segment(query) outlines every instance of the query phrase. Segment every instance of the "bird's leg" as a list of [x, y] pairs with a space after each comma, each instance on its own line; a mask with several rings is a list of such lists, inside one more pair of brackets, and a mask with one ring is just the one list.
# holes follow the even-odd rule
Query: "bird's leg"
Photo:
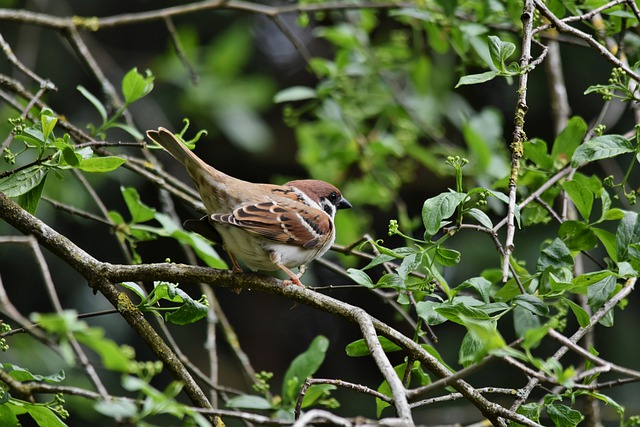
[[235, 273], [243, 273], [243, 271], [238, 262], [236, 258], [233, 254], [233, 253], [229, 251], [225, 246], [224, 248], [225, 250], [229, 256], [231, 260], [232, 264], [232, 272]]
[[290, 284], [294, 284], [298, 286], [304, 287], [299, 278], [299, 276], [294, 273], [289, 269], [283, 265], [279, 263], [275, 262], [275, 265], [287, 274], [291, 279], [292, 280], [284, 280], [283, 282], [283, 286], [286, 286]]

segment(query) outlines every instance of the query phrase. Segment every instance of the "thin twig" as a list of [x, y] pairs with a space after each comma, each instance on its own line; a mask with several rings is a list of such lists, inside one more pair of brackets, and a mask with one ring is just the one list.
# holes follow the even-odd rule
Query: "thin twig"
[[173, 46], [175, 50], [176, 54], [185, 67], [189, 73], [192, 84], [197, 85], [199, 82], [199, 76], [183, 49], [174, 24], [172, 18], [169, 16], [165, 16], [164, 21], [168, 31]]
[[377, 391], [363, 385], [336, 379], [323, 379], [307, 378], [304, 383], [299, 393], [294, 412], [294, 419], [299, 419], [303, 401], [307, 391], [312, 385], [325, 384], [333, 385], [337, 387], [341, 387], [361, 393], [373, 396], [387, 403], [392, 404], [394, 400]]
[[[509, 178], [509, 195], [508, 210], [506, 218], [507, 234], [505, 239], [502, 272], [502, 282], [507, 282], [512, 253], [514, 249], [517, 184], [520, 171], [520, 161], [524, 149], [523, 145], [527, 139], [524, 129], [525, 116], [528, 109], [527, 102], [527, 92], [529, 71], [520, 74], [517, 93], [518, 97], [515, 115], [515, 125], [513, 133], [513, 139], [510, 146], [511, 150], [511, 170]], [[525, 0], [521, 19], [523, 23], [523, 31], [521, 47], [520, 69], [527, 70], [531, 61], [531, 51], [534, 7], [533, 0]]]
[[[450, 393], [450, 394], [442, 396], [426, 399], [409, 404], [413, 408], [432, 404], [457, 400], [464, 397], [459, 393]], [[517, 390], [515, 389], [492, 387], [486, 387], [477, 389], [478, 392], [482, 394], [488, 394], [492, 393], [497, 394], [511, 395], [513, 396], [517, 395]]]
[[394, 370], [377, 337], [377, 334], [369, 316], [364, 310], [359, 309], [355, 311], [354, 316], [360, 327], [362, 335], [369, 350], [380, 371], [389, 385], [398, 416], [406, 422], [408, 426], [414, 425], [406, 394], [406, 390], [400, 379]]

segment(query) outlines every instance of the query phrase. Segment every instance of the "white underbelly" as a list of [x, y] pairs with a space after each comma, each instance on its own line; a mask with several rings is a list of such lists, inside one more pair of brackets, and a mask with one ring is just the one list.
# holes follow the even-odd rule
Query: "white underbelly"
[[330, 243], [323, 248], [305, 249], [299, 246], [288, 245], [272, 241], [249, 233], [237, 227], [220, 225], [214, 225], [222, 237], [226, 250], [230, 251], [234, 256], [249, 268], [254, 271], [262, 270], [267, 271], [279, 270], [272, 258], [272, 254], [279, 254], [275, 261], [289, 268], [295, 268], [307, 263], [325, 253], [331, 247]]

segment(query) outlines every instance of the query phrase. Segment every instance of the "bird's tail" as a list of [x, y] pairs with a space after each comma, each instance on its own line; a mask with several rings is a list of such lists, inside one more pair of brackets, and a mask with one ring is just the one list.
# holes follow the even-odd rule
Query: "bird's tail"
[[188, 168], [191, 163], [202, 163], [202, 161], [183, 143], [171, 132], [165, 128], [159, 126], [158, 130], [148, 130], [146, 133], [149, 138], [164, 148], [173, 157]]

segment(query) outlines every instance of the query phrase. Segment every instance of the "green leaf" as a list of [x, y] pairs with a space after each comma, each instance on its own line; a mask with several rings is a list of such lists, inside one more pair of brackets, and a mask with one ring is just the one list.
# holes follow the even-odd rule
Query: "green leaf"
[[358, 31], [355, 26], [345, 25], [338, 25], [340, 26], [328, 27], [320, 27], [316, 28], [315, 33], [318, 36], [326, 39], [337, 47], [349, 49], [355, 49], [361, 44], [358, 40]]
[[14, 364], [8, 363], [2, 363], [0, 365], [4, 371], [5, 371], [9, 374], [15, 379], [21, 382], [34, 381], [52, 383], [57, 383], [61, 382], [65, 380], [65, 374], [63, 370], [61, 370], [54, 374], [48, 375], [44, 375], [34, 374], [27, 369]]
[[545, 270], [549, 267], [557, 268], [568, 267], [573, 267], [574, 261], [568, 248], [559, 238], [556, 238], [542, 250], [536, 266], [537, 271], [541, 272]]
[[[422, 252], [415, 252], [406, 255], [402, 261], [400, 266], [396, 270], [397, 275], [405, 281], [409, 279], [410, 274], [418, 269], [425, 259], [429, 259], [428, 255]], [[425, 264], [430, 265], [429, 260]]]
[[460, 347], [458, 354], [458, 360], [461, 365], [466, 368], [472, 364], [476, 361], [481, 359], [486, 353], [482, 342], [469, 332], [467, 332], [463, 338]]
[[129, 290], [130, 290], [138, 295], [141, 299], [145, 299], [146, 297], [146, 293], [137, 283], [133, 282], [123, 282], [119, 284]]
[[544, 316], [548, 315], [549, 311], [549, 307], [539, 298], [533, 295], [526, 294], [522, 294], [517, 296], [513, 299], [513, 303], [526, 309], [535, 314], [540, 316]]
[[568, 304], [577, 320], [579, 325], [584, 328], [588, 327], [590, 323], [590, 319], [588, 313], [580, 306], [574, 302], [567, 298], [562, 298], [563, 301]]
[[461, 253], [458, 251], [452, 249], [448, 249], [441, 246], [437, 246], [435, 253], [435, 260], [443, 266], [452, 266], [456, 265], [460, 262], [461, 258]]
[[[364, 339], [359, 339], [348, 344], [345, 349], [348, 356], [353, 357], [359, 357], [366, 356], [370, 355], [370, 351]], [[397, 345], [386, 338], [382, 336], [378, 336], [378, 339], [385, 353], [393, 352], [402, 350], [402, 348]]]
[[493, 64], [498, 70], [502, 72], [506, 72], [507, 68], [505, 64], [507, 59], [515, 52], [516, 47], [513, 43], [501, 41], [499, 37], [495, 36], [488, 36], [489, 46], [489, 51]]
[[443, 303], [432, 301], [419, 301], [416, 306], [416, 311], [419, 317], [421, 317], [428, 325], [433, 326], [441, 324], [447, 321], [447, 318], [438, 313], [435, 309], [443, 305]]
[[33, 188], [23, 195], [19, 196], [18, 204], [24, 209], [31, 214], [35, 214], [38, 205], [46, 182], [46, 173], [42, 180]]
[[323, 336], [317, 336], [313, 341], [305, 352], [297, 356], [292, 362], [285, 374], [283, 381], [283, 388], [282, 392], [283, 404], [286, 408], [292, 405], [297, 401], [297, 396], [305, 380], [316, 372], [323, 362], [329, 345], [329, 340]]
[[75, 150], [69, 145], [65, 145], [61, 150], [64, 161], [71, 167], [78, 167], [82, 159], [82, 157], [76, 154]]
[[137, 412], [137, 407], [135, 403], [130, 401], [119, 398], [116, 398], [108, 401], [100, 400], [94, 405], [94, 409], [99, 413], [106, 416], [117, 419], [122, 418], [129, 418], [135, 416]]
[[580, 412], [570, 408], [570, 407], [560, 404], [555, 403], [548, 405], [544, 405], [547, 413], [557, 427], [573, 427], [578, 425], [584, 418], [584, 417]]
[[366, 273], [361, 270], [355, 269], [350, 267], [347, 271], [348, 276], [355, 282], [360, 285], [364, 286], [368, 288], [373, 288], [374, 286], [373, 282], [367, 273]]
[[39, 405], [33, 404], [27, 404], [23, 406], [26, 411], [40, 427], [65, 427], [68, 425], [61, 421], [58, 417], [51, 409], [46, 406]]
[[107, 112], [106, 108], [98, 98], [97, 98], [86, 89], [82, 86], [78, 85], [76, 88], [97, 110], [103, 122], [103, 123], [107, 121], [108, 117], [107, 116]]
[[461, 76], [455, 87], [456, 88], [461, 87], [459, 86], [467, 85], [480, 84], [491, 80], [500, 74], [500, 72], [492, 70], [492, 71], [483, 72], [483, 73]]
[[586, 134], [587, 124], [581, 117], [575, 116], [568, 121], [567, 125], [556, 138], [552, 147], [551, 154], [551, 158], [561, 167], [567, 164], [572, 157], [575, 151], [580, 145]]
[[107, 156], [105, 157], [94, 157], [82, 159], [82, 160], [78, 166], [79, 169], [87, 172], [91, 172], [100, 173], [113, 171], [126, 162], [124, 158], [113, 156]]
[[39, 185], [47, 174], [49, 169], [39, 165], [34, 165], [14, 173], [4, 178], [0, 179], [0, 192], [4, 193], [7, 197], [17, 197], [27, 193]]
[[50, 109], [43, 109], [40, 116], [40, 121], [43, 135], [43, 139], [45, 144], [51, 135], [56, 124], [58, 119], [53, 113]]
[[548, 334], [549, 329], [551, 329], [551, 324], [545, 324], [538, 327], [527, 330], [524, 334], [524, 339], [521, 344], [521, 347], [526, 350], [530, 350], [537, 347], [542, 339]]
[[84, 321], [78, 320], [77, 313], [73, 310], [66, 310], [60, 314], [54, 313], [35, 313], [31, 316], [33, 321], [38, 323], [40, 327], [51, 333], [59, 334], [63, 342], [66, 341], [66, 334], [70, 332], [74, 334], [78, 341], [96, 352], [101, 358], [103, 365], [108, 369], [120, 372], [129, 372], [132, 353], [124, 348], [119, 346], [111, 339], [105, 338], [103, 329], [96, 327], [89, 327]]
[[138, 191], [133, 187], [121, 187], [120, 190], [132, 218], [132, 223], [139, 223], [148, 221], [155, 218], [156, 214], [156, 210], [142, 203]]
[[[12, 405], [6, 404], [0, 404], [0, 425], [7, 426], [20, 426], [19, 420], [14, 412], [11, 408]], [[6, 393], [4, 395], [8, 397], [9, 393]]]
[[585, 288], [594, 284], [611, 276], [616, 275], [610, 270], [602, 270], [583, 274], [576, 277], [573, 281], [576, 287], [583, 287]]
[[590, 189], [576, 181], [567, 181], [562, 184], [563, 189], [565, 190], [575, 205], [584, 220], [588, 220], [590, 216], [594, 200], [594, 194]]
[[640, 271], [640, 243], [636, 243], [629, 245], [628, 252], [629, 257], [631, 266], [637, 271]]
[[[186, 232], [182, 230], [176, 230], [170, 235], [178, 241], [191, 247], [199, 258], [209, 267], [219, 269], [228, 269], [228, 265], [220, 256], [207, 239], [196, 233], [190, 232]], [[166, 215], [158, 213], [155, 218], [162, 223], [161, 219]]]
[[183, 297], [183, 302], [177, 310], [169, 312], [165, 315], [165, 319], [170, 322], [177, 325], [185, 325], [194, 323], [207, 316], [209, 307], [207, 305], [188, 297]]
[[116, 122], [112, 122], [109, 124], [109, 128], [118, 128], [123, 130], [133, 137], [135, 140], [140, 141], [144, 139], [144, 135], [142, 133], [132, 126], [124, 123]]
[[588, 298], [588, 305], [595, 310], [599, 309], [609, 298], [615, 289], [616, 282], [617, 280], [615, 276], [609, 275], [603, 279], [596, 282], [590, 285], [587, 292]]
[[520, 306], [515, 306], [513, 310], [513, 318], [514, 330], [517, 337], [523, 338], [528, 330], [537, 328], [541, 326], [540, 318], [529, 310], [524, 308]]
[[483, 226], [486, 228], [491, 229], [493, 228], [493, 224], [489, 216], [479, 209], [477, 208], [473, 208], [466, 211], [466, 215], [467, 214], [471, 216], [475, 219]]
[[434, 307], [434, 310], [449, 320], [464, 326], [465, 324], [464, 319], [482, 319], [487, 320], [491, 317], [486, 312], [481, 309], [476, 308], [463, 303], [449, 304], [447, 303]]
[[621, 154], [633, 152], [634, 148], [633, 144], [627, 139], [620, 135], [602, 135], [594, 138], [584, 143], [577, 148], [574, 153], [571, 162], [572, 167], [578, 167], [586, 163], [602, 159], [614, 157]]
[[226, 406], [230, 408], [241, 408], [248, 409], [265, 410], [272, 409], [272, 405], [270, 401], [261, 396], [249, 395], [241, 395], [228, 399]]
[[277, 93], [274, 97], [274, 103], [279, 103], [297, 101], [317, 98], [316, 91], [312, 88], [307, 87], [303, 86], [294, 86], [285, 89]]
[[474, 340], [481, 344], [473, 354], [469, 362], [476, 362], [480, 360], [490, 352], [505, 347], [506, 343], [497, 329], [497, 323], [495, 320], [471, 318], [461, 315], [460, 318]]
[[79, 331], [74, 334], [79, 342], [90, 348], [100, 356], [103, 366], [107, 369], [118, 372], [126, 373], [130, 372], [132, 352], [122, 347], [112, 340], [104, 336], [104, 330], [97, 327], [86, 328], [86, 329]]
[[467, 195], [464, 193], [450, 191], [428, 199], [424, 202], [422, 210], [422, 219], [427, 235], [431, 236], [437, 233], [440, 228], [441, 228], [443, 220], [452, 216], [458, 206], [466, 199]]
[[573, 251], [583, 251], [592, 249], [597, 245], [598, 239], [596, 235], [589, 225], [578, 221], [566, 221], [560, 225], [558, 232], [559, 236], [568, 248]]
[[[571, 273], [566, 274], [567, 270], [566, 269], [556, 270], [550, 269], [541, 276], [544, 281], [545, 276], [548, 277], [548, 285], [552, 292], [545, 294], [551, 297], [554, 297], [558, 295], [561, 295], [568, 291], [573, 291], [580, 286], [572, 282], [570, 277]], [[564, 277], [559, 277], [555, 275], [557, 274], [562, 276], [564, 272]], [[555, 271], [555, 274], [551, 271]]]
[[377, 288], [405, 289], [405, 280], [397, 274], [393, 273], [389, 273], [383, 275], [373, 287]]
[[337, 389], [337, 387], [331, 384], [312, 384], [308, 389], [303, 399], [301, 407], [304, 409], [317, 403], [321, 403], [320, 400], [325, 397], [329, 397], [330, 391]]
[[625, 278], [634, 277], [638, 277], [638, 271], [636, 271], [633, 267], [631, 263], [627, 262], [621, 262], [619, 263], [618, 264], [618, 275]]
[[46, 141], [44, 139], [44, 135], [41, 130], [33, 127], [23, 128], [22, 132], [16, 134], [14, 139], [25, 142], [27, 145], [32, 146], [38, 149], [38, 157], [42, 157], [44, 150], [44, 146], [46, 145]]
[[36, 312], [31, 314], [30, 319], [48, 332], [63, 335], [69, 332], [73, 332], [87, 328], [86, 322], [77, 320], [77, 312], [74, 310], [64, 310], [61, 314], [53, 313], [38, 313]]
[[538, 138], [534, 138], [524, 143], [524, 157], [534, 163], [535, 165], [544, 170], [548, 170], [553, 168], [553, 158], [548, 153], [547, 143], [545, 141]]
[[464, 281], [454, 289], [454, 295], [458, 293], [463, 289], [472, 288], [476, 290], [480, 295], [482, 299], [485, 303], [490, 303], [490, 290], [492, 283], [488, 280], [482, 277], [474, 277]]
[[154, 77], [149, 70], [146, 70], [146, 77], [139, 73], [138, 74], [137, 68], [132, 68], [124, 77], [122, 83], [122, 92], [126, 103], [130, 104], [150, 93], [153, 88], [153, 83]]
[[622, 416], [625, 412], [625, 408], [619, 404], [614, 400], [610, 397], [601, 393], [593, 391], [585, 392], [586, 395], [594, 397], [600, 400], [606, 404], [614, 408], [618, 415]]
[[417, 382], [419, 386], [424, 386], [432, 383], [431, 377], [429, 375], [423, 368], [419, 361], [415, 361], [412, 370], [412, 379]]
[[206, 301], [202, 302], [194, 300], [191, 296], [174, 284], [166, 282], [155, 282], [153, 291], [150, 293], [149, 297], [144, 300], [142, 309], [153, 312], [157, 312], [156, 305], [160, 300], [167, 300], [179, 304], [178, 307], [172, 310], [166, 310], [165, 319], [169, 322], [180, 325], [193, 323], [205, 317], [208, 313], [208, 305]]
[[629, 259], [628, 255], [629, 245], [640, 242], [640, 216], [634, 212], [626, 212], [624, 216], [620, 222], [616, 231], [615, 241], [616, 243], [617, 262], [628, 261]]
[[540, 417], [541, 412], [543, 405], [536, 403], [528, 403], [523, 405], [522, 405], [517, 409], [517, 413], [525, 416], [533, 421], [538, 422]]
[[618, 260], [616, 244], [616, 236], [612, 233], [606, 230], [599, 228], [595, 227], [591, 227], [592, 232], [593, 232], [603, 245], [606, 251], [608, 256], [615, 262]]

